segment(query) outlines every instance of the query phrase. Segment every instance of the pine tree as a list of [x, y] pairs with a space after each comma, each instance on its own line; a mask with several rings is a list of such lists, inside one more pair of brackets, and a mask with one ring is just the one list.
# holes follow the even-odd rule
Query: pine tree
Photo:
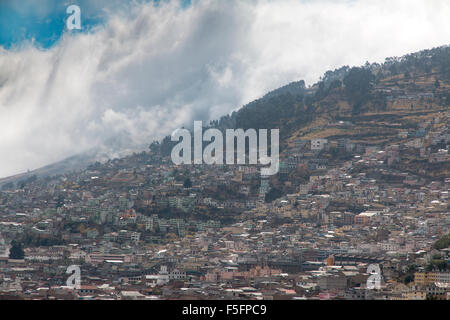
[[10, 249], [9, 258], [12, 259], [23, 259], [25, 255], [24, 252], [22, 245], [22, 244], [15, 241], [12, 242], [12, 246]]

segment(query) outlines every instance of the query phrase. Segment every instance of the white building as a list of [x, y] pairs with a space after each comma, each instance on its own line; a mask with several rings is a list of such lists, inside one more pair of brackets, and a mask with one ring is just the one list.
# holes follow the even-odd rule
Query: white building
[[320, 150], [324, 149], [325, 145], [329, 142], [328, 141], [327, 139], [312, 139], [311, 142], [311, 150]]

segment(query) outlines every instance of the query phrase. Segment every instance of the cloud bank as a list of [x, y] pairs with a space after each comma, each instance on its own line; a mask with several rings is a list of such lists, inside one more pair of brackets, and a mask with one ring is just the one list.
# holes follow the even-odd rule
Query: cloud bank
[[367, 62], [382, 62], [385, 57], [402, 55], [413, 51], [447, 44], [450, 37], [448, 22], [450, 3], [446, 0], [372, 0], [336, 1], [263, 0], [259, 1], [217, 0], [203, 0], [183, 8], [173, 1], [156, 6], [146, 3], [138, 3], [124, 11], [109, 12], [106, 23], [93, 29], [89, 33], [65, 34], [57, 44], [47, 50], [37, 49], [31, 44], [8, 50], [0, 48], [0, 177], [39, 167], [96, 147], [123, 149], [144, 146], [182, 126], [191, 124], [195, 120], [215, 119], [234, 110], [271, 90], [290, 82], [303, 79], [311, 85], [327, 70], [346, 65], [359, 65]]

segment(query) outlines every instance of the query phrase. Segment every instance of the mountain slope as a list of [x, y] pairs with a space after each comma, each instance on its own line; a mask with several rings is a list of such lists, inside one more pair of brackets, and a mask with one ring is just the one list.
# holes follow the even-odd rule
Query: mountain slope
[[[281, 150], [287, 150], [296, 140], [303, 139], [326, 138], [332, 140], [347, 138], [353, 141], [370, 145], [385, 145], [391, 143], [406, 143], [408, 139], [399, 138], [400, 133], [410, 130], [419, 130], [423, 124], [443, 117], [442, 113], [448, 111], [450, 106], [450, 46], [445, 46], [411, 54], [398, 58], [387, 58], [384, 64], [367, 64], [361, 67], [351, 68], [347, 66], [331, 71], [327, 71], [319, 82], [307, 88], [303, 80], [294, 82], [268, 93], [263, 97], [244, 106], [237, 111], [211, 122], [208, 126], [224, 130], [228, 128], [280, 129]], [[0, 179], [0, 185], [15, 182], [35, 176], [48, 176], [79, 169], [95, 161], [95, 157], [79, 155], [49, 166], [13, 177]], [[153, 143], [151, 150], [165, 156], [169, 156], [174, 144], [168, 136], [159, 143]], [[335, 125], [341, 122], [348, 125]]]

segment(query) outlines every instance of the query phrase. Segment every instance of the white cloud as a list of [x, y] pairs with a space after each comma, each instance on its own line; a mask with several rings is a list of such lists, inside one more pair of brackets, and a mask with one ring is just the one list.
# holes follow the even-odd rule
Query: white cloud
[[346, 65], [361, 65], [367, 60], [381, 62], [384, 58], [449, 43], [450, 29], [447, 25], [450, 14], [450, 3], [446, 0], [400, 0], [310, 1], [288, 0], [268, 1], [206, 0], [197, 2], [187, 9], [181, 9], [174, 3], [162, 5], [156, 8], [149, 4], [142, 4], [133, 9], [110, 15], [105, 26], [97, 28], [88, 34], [67, 35], [55, 46], [45, 51], [28, 46], [10, 51], [0, 49], [0, 177], [39, 167], [89, 149], [106, 144], [115, 145], [121, 148], [147, 144], [152, 140], [171, 133], [175, 128], [200, 120], [214, 119], [231, 111], [275, 88], [293, 81], [304, 79], [311, 85], [327, 70]]

